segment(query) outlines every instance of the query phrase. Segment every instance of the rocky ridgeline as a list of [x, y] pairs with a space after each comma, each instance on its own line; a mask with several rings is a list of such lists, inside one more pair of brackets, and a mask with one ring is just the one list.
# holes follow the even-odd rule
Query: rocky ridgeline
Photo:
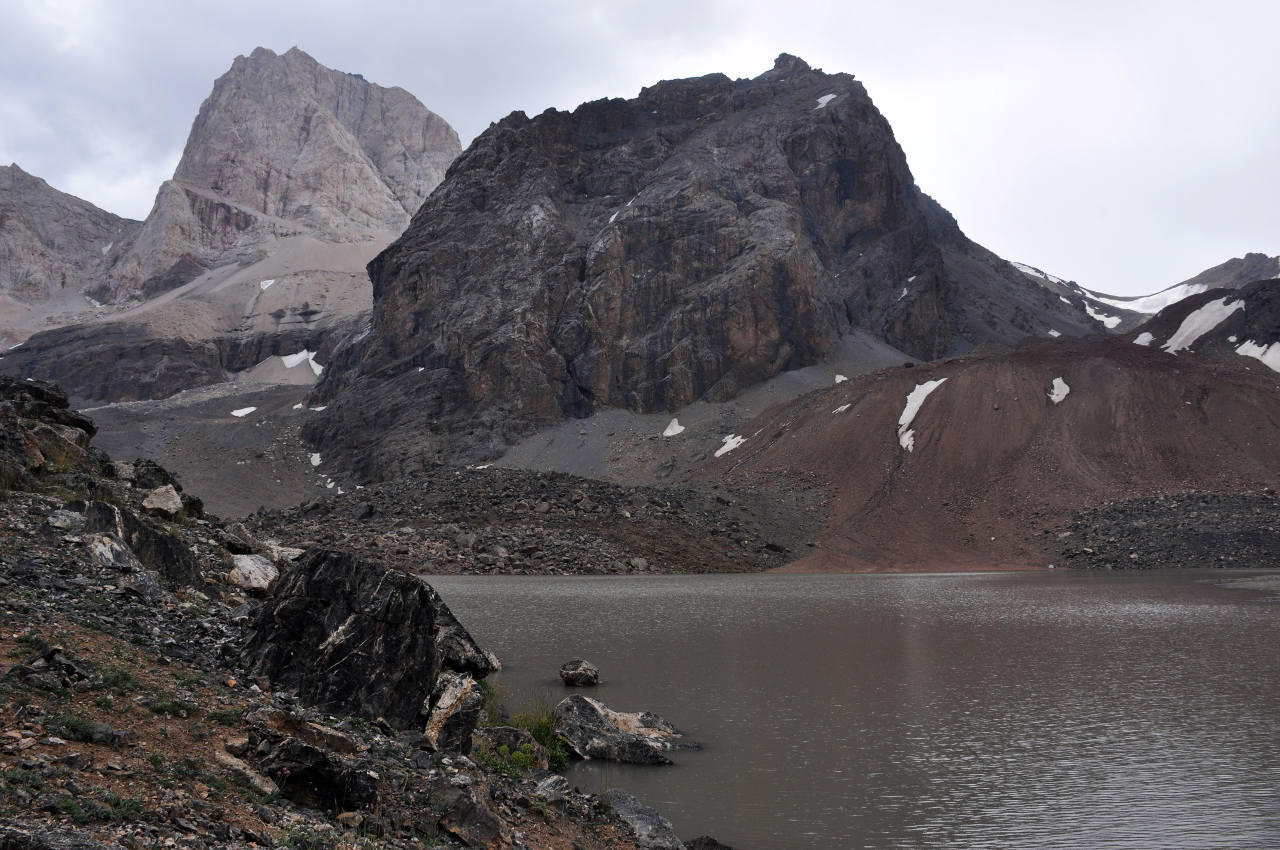
[[782, 565], [802, 555], [819, 520], [814, 500], [794, 493], [781, 498], [764, 489], [747, 495], [711, 486], [700, 488], [625, 487], [561, 474], [495, 468], [465, 469], [441, 466], [424, 473], [337, 495], [325, 496], [298, 507], [259, 514], [245, 521], [255, 535], [296, 547], [315, 544], [341, 546], [413, 573], [598, 574], [756, 571]]
[[[552, 716], [535, 730], [506, 725], [482, 680], [498, 663], [478, 646], [423, 579], [335, 549], [291, 550], [208, 515], [163, 469], [149, 462], [115, 463], [89, 445], [93, 422], [68, 409], [65, 395], [50, 385], [0, 379], [0, 468], [6, 488], [0, 503], [0, 656], [9, 659], [0, 681], [0, 847], [90, 849], [109, 846], [260, 847], [684, 847], [659, 814], [622, 792], [600, 797], [578, 793], [548, 767], [558, 738]], [[689, 846], [719, 847], [703, 838]]]
[[1115, 502], [1077, 513], [1069, 523], [1047, 534], [1055, 541], [1049, 548], [1056, 550], [1060, 565], [1078, 568], [1118, 570], [1180, 568], [1280, 569], [1280, 499], [1273, 488], [1263, 492], [1234, 494], [1188, 493]]

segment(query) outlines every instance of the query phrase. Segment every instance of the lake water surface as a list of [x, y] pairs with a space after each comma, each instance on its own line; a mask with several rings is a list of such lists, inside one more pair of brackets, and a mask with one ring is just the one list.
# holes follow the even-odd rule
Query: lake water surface
[[634, 767], [590, 761], [575, 765], [568, 778], [586, 792], [621, 786], [665, 814], [685, 839], [706, 833], [742, 850], [877, 847], [1280, 847], [1280, 605], [1266, 591], [1231, 582], [1239, 573], [1089, 574], [1057, 573], [936, 575], [561, 577], [434, 577], [430, 579], [479, 642], [499, 654], [505, 669], [494, 676], [511, 708], [534, 702], [554, 703], [568, 693], [555, 675], [561, 662], [580, 656], [600, 666], [603, 684], [589, 694], [620, 711], [656, 711], [703, 745], [701, 752], [674, 752], [675, 767]]

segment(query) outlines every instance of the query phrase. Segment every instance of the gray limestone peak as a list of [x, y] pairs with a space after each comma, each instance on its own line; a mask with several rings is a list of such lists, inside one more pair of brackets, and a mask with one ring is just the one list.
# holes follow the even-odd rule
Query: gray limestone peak
[[360, 227], [401, 231], [461, 150], [456, 131], [404, 89], [378, 87], [361, 76], [329, 69], [296, 47], [281, 55], [260, 47], [247, 56], [237, 57], [202, 105], [173, 178], [177, 182], [212, 192], [232, 203], [259, 214], [303, 223], [310, 229], [340, 236]]

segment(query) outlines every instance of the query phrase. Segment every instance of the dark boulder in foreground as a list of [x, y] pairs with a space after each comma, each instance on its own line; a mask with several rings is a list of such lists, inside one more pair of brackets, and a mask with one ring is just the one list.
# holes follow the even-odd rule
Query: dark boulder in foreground
[[678, 837], [671, 823], [656, 810], [646, 805], [625, 791], [615, 788], [605, 793], [605, 798], [615, 813], [626, 825], [636, 839], [637, 846], [643, 850], [686, 850], [686, 846]]
[[613, 711], [598, 701], [578, 694], [562, 700], [555, 708], [557, 734], [565, 738], [576, 755], [585, 759], [599, 759], [638, 764], [670, 764], [671, 760], [663, 752], [675, 749], [696, 749], [698, 744], [682, 741], [683, 735], [671, 724], [657, 715], [649, 712], [627, 713]]
[[276, 594], [258, 613], [242, 655], [247, 666], [270, 679], [277, 688], [296, 690], [301, 700], [337, 715], [351, 714], [383, 719], [400, 729], [422, 724], [439, 674], [446, 669], [481, 677], [495, 669], [492, 659], [475, 644], [431, 586], [418, 577], [384, 568], [345, 552], [319, 549], [309, 552], [297, 566], [282, 577]]

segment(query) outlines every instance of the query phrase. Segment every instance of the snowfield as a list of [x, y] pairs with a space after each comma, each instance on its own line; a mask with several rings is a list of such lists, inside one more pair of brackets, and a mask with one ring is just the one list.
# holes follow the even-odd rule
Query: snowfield
[[1048, 394], [1051, 401], [1056, 405], [1062, 402], [1070, 392], [1070, 388], [1066, 383], [1062, 377], [1056, 377], [1053, 381]]
[[1240, 345], [1236, 350], [1237, 354], [1257, 359], [1275, 371], [1280, 372], [1280, 342], [1273, 343], [1265, 346], [1256, 343], [1250, 340]]
[[1189, 349], [1196, 341], [1219, 325], [1233, 313], [1244, 308], [1244, 300], [1231, 301], [1232, 295], [1209, 302], [1187, 315], [1177, 330], [1161, 348], [1169, 353], [1175, 354], [1180, 351]]
[[687, 429], [679, 423], [677, 418], [673, 418], [661, 435], [664, 437], [672, 437], [678, 435]]

